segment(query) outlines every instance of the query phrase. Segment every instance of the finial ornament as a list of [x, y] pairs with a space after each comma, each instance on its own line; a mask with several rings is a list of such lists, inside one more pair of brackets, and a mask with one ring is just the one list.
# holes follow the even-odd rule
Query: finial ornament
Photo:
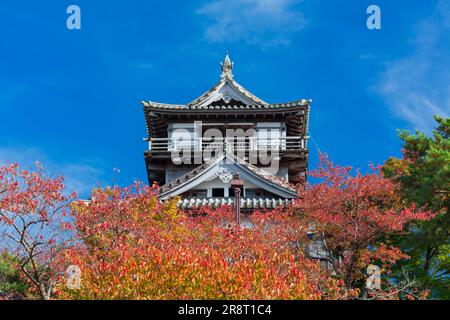
[[221, 61], [222, 71], [221, 78], [225, 78], [225, 77], [229, 78], [233, 78], [232, 70], [233, 68], [234, 62], [231, 62], [231, 60], [229, 56], [228, 49], [223, 63]]

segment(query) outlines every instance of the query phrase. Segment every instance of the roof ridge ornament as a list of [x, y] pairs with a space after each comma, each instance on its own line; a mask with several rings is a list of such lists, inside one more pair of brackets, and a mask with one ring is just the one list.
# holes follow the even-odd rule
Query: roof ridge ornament
[[232, 79], [233, 77], [232, 68], [233, 70], [234, 62], [231, 62], [231, 60], [229, 56], [228, 49], [227, 52], [223, 62], [221, 62], [222, 71], [221, 76], [222, 80], [223, 78], [227, 78]]

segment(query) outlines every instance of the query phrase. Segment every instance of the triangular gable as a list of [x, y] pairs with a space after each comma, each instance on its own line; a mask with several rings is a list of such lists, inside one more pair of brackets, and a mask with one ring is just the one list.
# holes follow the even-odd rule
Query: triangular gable
[[199, 108], [210, 105], [218, 101], [222, 101], [226, 104], [232, 101], [238, 101], [245, 105], [267, 105], [269, 104], [254, 95], [237, 83], [237, 82], [230, 78], [225, 77], [217, 84], [208, 91], [199, 97], [188, 104], [189, 107]]
[[279, 178], [264, 172], [263, 170], [252, 166], [229, 155], [225, 155], [215, 159], [207, 164], [201, 166], [161, 187], [159, 197], [162, 201], [174, 197], [192, 189], [204, 182], [215, 178], [224, 172], [228, 172], [232, 174], [239, 172], [243, 180], [259, 186], [260, 188], [286, 199], [294, 199], [297, 195], [294, 189], [289, 187], [287, 183], [282, 183]]
[[217, 169], [217, 165], [222, 162], [225, 157], [223, 155], [200, 166], [178, 178], [174, 179], [174, 180], [167, 183], [160, 188], [158, 198], [164, 200], [174, 197], [183, 193], [193, 188], [199, 184], [206, 180], [216, 173]]

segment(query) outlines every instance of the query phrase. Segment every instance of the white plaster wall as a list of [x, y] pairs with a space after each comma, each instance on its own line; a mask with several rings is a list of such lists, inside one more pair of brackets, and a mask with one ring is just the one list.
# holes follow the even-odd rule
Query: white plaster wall
[[[224, 192], [225, 198], [229, 196], [228, 192], [230, 191], [227, 189], [231, 188], [231, 184], [229, 183], [226, 184], [221, 181], [220, 178], [215, 178], [214, 180], [208, 181], [203, 182], [194, 188], [192, 189], [197, 190], [207, 190], [207, 197], [212, 197], [212, 189], [219, 188], [225, 188]], [[247, 189], [254, 189], [261, 188], [247, 181], [244, 181], [244, 190]]]

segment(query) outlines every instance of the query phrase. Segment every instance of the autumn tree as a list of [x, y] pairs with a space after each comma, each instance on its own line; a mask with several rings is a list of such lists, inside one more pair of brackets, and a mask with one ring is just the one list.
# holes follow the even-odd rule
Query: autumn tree
[[42, 299], [50, 299], [58, 271], [55, 264], [62, 250], [66, 249], [73, 238], [70, 232], [70, 220], [68, 216], [68, 205], [76, 195], [67, 195], [63, 193], [64, 187], [62, 178], [47, 177], [39, 163], [33, 171], [20, 170], [17, 164], [0, 167], [0, 250], [7, 250], [14, 258], [8, 260], [15, 265], [25, 279], [30, 283], [33, 293]]
[[[0, 168], [0, 230], [2, 249], [6, 248], [13, 256], [12, 262], [32, 287], [35, 294], [42, 299], [56, 298], [73, 299], [343, 299], [354, 298], [366, 277], [365, 268], [374, 262], [388, 272], [395, 263], [408, 257], [395, 245], [395, 236], [405, 231], [405, 227], [418, 221], [427, 221], [435, 215], [421, 209], [401, 198], [397, 181], [381, 176], [377, 169], [367, 174], [352, 174], [351, 167], [338, 167], [321, 154], [321, 166], [310, 174], [320, 182], [299, 190], [299, 199], [292, 208], [281, 208], [268, 212], [254, 212], [249, 226], [237, 226], [234, 222], [232, 208], [225, 206], [214, 210], [207, 207], [185, 213], [177, 209], [177, 199], [160, 203], [157, 197], [158, 187], [137, 183], [125, 189], [117, 186], [93, 190], [89, 201], [74, 200], [75, 195], [65, 195], [62, 178], [48, 178], [39, 166], [34, 173], [18, 169], [17, 165]], [[415, 282], [407, 279], [367, 297], [376, 298], [398, 298], [399, 284], [410, 290], [407, 297], [420, 298]], [[328, 270], [307, 255], [311, 232], [321, 239]], [[63, 271], [70, 265], [77, 265], [81, 270], [81, 288], [67, 288]]]
[[412, 204], [408, 205], [399, 198], [396, 191], [398, 187], [392, 180], [383, 177], [376, 168], [372, 168], [371, 172], [364, 174], [359, 172], [353, 173], [351, 167], [342, 167], [331, 162], [326, 155], [320, 154], [320, 164], [317, 170], [310, 172], [310, 176], [316, 179], [317, 183], [299, 189], [299, 200], [292, 210], [309, 221], [317, 236], [323, 240], [323, 249], [325, 253], [322, 258], [328, 265], [332, 272], [345, 281], [347, 288], [364, 288], [364, 282], [367, 277], [365, 273], [368, 265], [372, 263], [380, 265], [385, 271], [399, 260], [407, 257], [400, 249], [391, 245], [388, 239], [394, 234], [401, 233], [408, 222], [430, 220], [432, 213], [419, 210]]
[[391, 178], [401, 186], [398, 194], [409, 203], [414, 203], [439, 213], [436, 217], [429, 221], [417, 221], [407, 226], [410, 232], [406, 235], [398, 238], [398, 244], [411, 258], [405, 265], [412, 275], [422, 280], [425, 284], [433, 289], [432, 293], [437, 297], [450, 298], [450, 218], [449, 214], [450, 174], [450, 118], [435, 117], [437, 125], [431, 137], [417, 130], [414, 134], [407, 131], [400, 131], [400, 137], [403, 141], [403, 159], [391, 158], [386, 161], [382, 169], [385, 176]]
[[62, 278], [58, 296], [62, 298], [79, 299], [342, 299], [352, 297], [352, 292], [345, 289], [339, 280], [333, 279], [314, 261], [306, 259], [302, 252], [305, 238], [305, 230], [300, 220], [280, 210], [268, 213], [256, 212], [252, 217], [252, 227], [242, 227], [234, 225], [232, 208], [224, 207], [214, 210], [202, 208], [194, 212], [184, 212], [177, 210], [176, 199], [163, 203], [159, 202], [156, 196], [157, 188], [136, 184], [127, 188], [113, 187], [94, 191], [89, 202], [77, 201], [73, 207], [79, 238], [83, 244], [66, 252], [67, 263], [78, 265], [82, 271], [82, 287], [78, 290], [66, 289]]

